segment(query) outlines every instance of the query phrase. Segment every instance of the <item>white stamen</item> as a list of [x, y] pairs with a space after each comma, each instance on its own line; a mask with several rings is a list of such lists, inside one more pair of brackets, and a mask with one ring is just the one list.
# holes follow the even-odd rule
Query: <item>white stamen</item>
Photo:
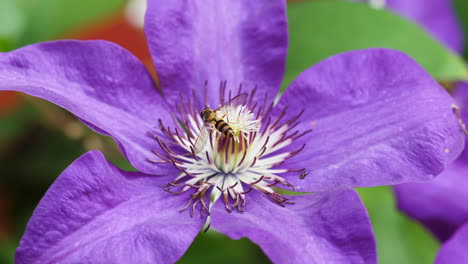
[[[192, 151], [195, 139], [200, 133], [201, 127], [205, 124], [198, 113], [180, 113], [180, 120], [184, 120], [185, 126], [178, 126], [178, 131], [186, 131], [175, 136], [170, 131], [166, 132], [175, 145], [180, 146], [187, 153], [181, 154], [166, 150], [166, 155], [176, 166], [181, 171], [181, 175], [167, 185], [167, 190], [172, 192], [171, 188], [179, 188], [176, 193], [184, 192], [195, 188], [195, 192], [191, 194], [191, 200], [205, 202], [205, 193], [212, 198], [207, 209], [202, 203], [201, 214], [209, 212], [216, 201], [222, 198], [228, 211], [235, 209], [242, 211], [246, 201], [246, 193], [253, 189], [257, 189], [264, 193], [275, 202], [283, 206], [288, 203], [288, 199], [277, 194], [272, 187], [276, 185], [292, 187], [288, 182], [278, 175], [291, 171], [297, 172], [303, 170], [292, 170], [276, 168], [286, 160], [297, 153], [297, 151], [279, 153], [275, 155], [270, 155], [291, 144], [295, 137], [297, 132], [287, 135], [296, 120], [300, 115], [280, 125], [278, 121], [267, 122], [266, 127], [261, 127], [261, 120], [265, 120], [265, 116], [256, 117], [246, 104], [233, 107], [224, 107], [222, 111], [216, 111], [217, 118], [226, 121], [235, 134], [234, 138], [226, 136], [213, 127], [210, 130], [209, 136], [210, 138], [201, 151], [197, 152], [196, 157]], [[194, 136], [189, 139], [190, 135]]]

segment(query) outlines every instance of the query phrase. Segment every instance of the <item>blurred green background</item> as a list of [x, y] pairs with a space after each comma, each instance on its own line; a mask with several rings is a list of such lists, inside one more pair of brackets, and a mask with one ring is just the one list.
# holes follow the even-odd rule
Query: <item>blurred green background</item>
[[[46, 102], [15, 93], [0, 92], [0, 263], [13, 263], [14, 253], [30, 215], [44, 193], [63, 169], [88, 149], [101, 149], [106, 157], [122, 168], [131, 169], [130, 165], [124, 160], [110, 139], [97, 135], [84, 126], [68, 113]], [[283, 88], [298, 74], [323, 58], [346, 50], [370, 47], [389, 47], [402, 50], [411, 55], [439, 81], [450, 88], [455, 80], [468, 79], [468, 72], [463, 58], [443, 46], [418, 25], [389, 11], [373, 9], [367, 5], [342, 1], [295, 1], [287, 4], [290, 34], [290, 45], [286, 76]], [[65, 38], [92, 39], [107, 39], [118, 43], [129, 49], [149, 66], [150, 60], [142, 29], [136, 21], [141, 20], [141, 13], [135, 12], [126, 0], [0, 0], [0, 51], [7, 51], [36, 42]], [[423, 228], [396, 210], [391, 187], [372, 188], [362, 188], [358, 190], [368, 209], [377, 239], [379, 263], [431, 263], [439, 247], [438, 242]], [[269, 262], [258, 247], [246, 239], [233, 241], [213, 231], [199, 235], [180, 263], [265, 263]], [[468, 31], [468, 2], [464, 0], [454, 1], [461, 25]]]

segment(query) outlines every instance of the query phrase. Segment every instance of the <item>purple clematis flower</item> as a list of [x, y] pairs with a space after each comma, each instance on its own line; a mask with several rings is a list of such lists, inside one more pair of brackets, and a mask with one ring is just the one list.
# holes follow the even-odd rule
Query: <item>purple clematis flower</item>
[[466, 246], [468, 243], [468, 223], [457, 230], [455, 234], [446, 242], [442, 246], [436, 257], [435, 264], [451, 264], [455, 263], [460, 264], [464, 264], [468, 263], [468, 251], [466, 250]]
[[367, 2], [378, 8], [386, 8], [413, 21], [421, 26], [443, 44], [456, 52], [461, 52], [463, 48], [463, 39], [462, 30], [460, 26], [451, 0], [378, 0], [353, 0], [351, 1], [363, 2]]
[[[366, 212], [356, 193], [348, 188], [428, 180], [441, 172], [462, 150], [464, 139], [457, 117], [453, 112], [453, 100], [417, 63], [401, 52], [385, 49], [373, 49], [348, 52], [327, 59], [302, 73], [279, 99], [275, 100], [284, 72], [287, 43], [287, 27], [284, 1], [273, 0], [218, 2], [155, 1], [148, 1], [145, 29], [163, 93], [158, 91], [150, 75], [138, 60], [122, 48], [104, 41], [62, 41], [36, 44], [0, 55], [0, 89], [20, 91], [52, 102], [70, 111], [95, 131], [113, 138], [123, 153], [138, 172], [123, 171], [110, 164], [99, 151], [88, 152], [71, 164], [50, 188], [33, 213], [16, 253], [16, 263], [71, 263], [86, 262], [109, 263], [171, 263], [181, 257], [208, 218], [212, 227], [234, 239], [246, 237], [258, 244], [274, 263], [376, 263], [375, 243]], [[204, 126], [200, 113], [204, 106], [214, 108], [225, 105], [215, 116], [230, 126], [231, 136], [221, 124], [210, 125], [207, 143], [198, 148], [197, 139]], [[316, 193], [296, 196], [281, 195], [274, 186]]]
[[[468, 185], [468, 150], [466, 146], [463, 154], [446, 170], [434, 180], [426, 183], [408, 183], [399, 185], [394, 188], [399, 208], [411, 217], [419, 221], [425, 226], [441, 241], [446, 241], [461, 226], [468, 221], [468, 195], [465, 190]], [[457, 22], [451, 1], [443, 0], [421, 1], [400, 1], [392, 0], [390, 8], [418, 22], [445, 44], [456, 51], [461, 51], [463, 46], [461, 30]], [[454, 95], [461, 112], [461, 119], [468, 122], [468, 84], [460, 81], [457, 85]], [[425, 16], [426, 19], [409, 11], [437, 14], [437, 18], [432, 16]]]
[[[468, 263], [468, 257], [466, 247], [468, 243], [468, 195], [465, 190], [468, 185], [468, 150], [465, 145], [465, 150], [459, 158], [440, 175], [434, 180], [424, 183], [405, 183], [394, 187], [398, 205], [401, 210], [424, 225], [441, 241], [445, 241], [438, 253], [435, 264], [460, 263]], [[463, 48], [463, 38], [451, 1], [445, 0], [419, 1], [407, 1], [389, 0], [389, 8], [413, 20], [423, 26], [445, 45], [455, 51], [461, 52]], [[468, 83], [460, 82], [457, 86], [454, 95], [461, 110], [461, 119], [466, 123], [468, 119]]]
[[[397, 199], [398, 206], [401, 210], [427, 227], [439, 240], [444, 241], [450, 238], [455, 231], [463, 225], [468, 222], [468, 195], [467, 191], [468, 181], [468, 148], [465, 147], [462, 155], [434, 180], [423, 183], [407, 183], [399, 185], [394, 188]], [[468, 120], [468, 83], [460, 83], [455, 91], [454, 95], [461, 110], [461, 117], [466, 123]]]

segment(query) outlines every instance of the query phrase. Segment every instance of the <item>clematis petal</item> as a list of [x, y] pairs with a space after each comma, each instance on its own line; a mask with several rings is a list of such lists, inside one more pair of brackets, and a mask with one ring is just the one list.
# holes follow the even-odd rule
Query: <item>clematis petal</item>
[[454, 263], [461, 264], [468, 264], [468, 252], [467, 248], [468, 242], [468, 222], [458, 230], [441, 248], [436, 257], [435, 264], [450, 264]]
[[456, 87], [454, 93], [454, 97], [457, 103], [457, 106], [461, 109], [461, 113], [462, 119], [466, 122], [468, 122], [468, 83], [466, 82], [459, 82]]
[[259, 89], [270, 91], [262, 93], [272, 98], [277, 94], [284, 73], [287, 48], [287, 26], [284, 0], [259, 0], [219, 1], [215, 0], [205, 1], [179, 1], [149, 0], [145, 21], [145, 30], [150, 49], [163, 92], [170, 103], [179, 101], [179, 93], [191, 94], [193, 90], [197, 91], [200, 98], [204, 98], [203, 89], [205, 81], [209, 83], [207, 93], [212, 107], [218, 105], [219, 92], [218, 85], [220, 81], [227, 80], [228, 88], [235, 90], [241, 82], [246, 88], [256, 84]]
[[257, 192], [251, 192], [246, 206], [246, 211], [242, 213], [227, 213], [221, 202], [217, 203], [213, 209], [211, 224], [214, 229], [227, 235], [233, 239], [248, 238], [261, 247], [265, 254], [275, 263], [376, 263], [376, 248], [372, 230], [366, 211], [357, 194], [352, 190], [328, 194], [314, 194], [290, 197], [295, 204], [282, 207], [270, 201], [264, 196]]
[[444, 241], [448, 239], [459, 227], [468, 221], [468, 194], [466, 191], [468, 184], [468, 163], [457, 160], [451, 165], [434, 180], [422, 183], [407, 183], [395, 186], [394, 188], [397, 199], [398, 207], [404, 212], [424, 225], [436, 235], [439, 240]]
[[[456, 88], [454, 92], [454, 97], [458, 106], [460, 110], [460, 116], [462, 121], [467, 129], [468, 129], [468, 83], [466, 82], [459, 82], [456, 87]], [[466, 164], [468, 164], [468, 141], [466, 141], [464, 150], [458, 159], [459, 160], [460, 160]]]
[[142, 171], [157, 173], [157, 167], [147, 161], [147, 158], [155, 156], [151, 153], [152, 146], [157, 145], [156, 141], [149, 136], [148, 132], [158, 125], [158, 118], [165, 120], [170, 118], [165, 109], [167, 108], [157, 91], [153, 80], [142, 63], [124, 49], [114, 44], [104, 41], [59, 41], [32, 45], [7, 53], [0, 53], [0, 90], [14, 90], [45, 99], [70, 111], [93, 129], [103, 134], [112, 136], [134, 167]]
[[[395, 192], [399, 209], [426, 226], [439, 240], [444, 241], [451, 237], [455, 231], [468, 221], [468, 207], [466, 203], [468, 196], [466, 192], [466, 186], [468, 186], [468, 150], [465, 143], [465, 148], [461, 156], [435, 179], [431, 181], [423, 183], [407, 183], [395, 186]], [[468, 83], [459, 83], [456, 88], [454, 95], [457, 105], [460, 109], [460, 115], [464, 121], [468, 121]]]
[[206, 220], [197, 217], [191, 218], [186, 214], [180, 214], [177, 209], [184, 204], [187, 197], [167, 195], [160, 187], [169, 177], [157, 177], [136, 172], [128, 172], [120, 170], [106, 161], [103, 155], [96, 150], [85, 154], [69, 166], [49, 189], [33, 213], [16, 253], [16, 263], [157, 263], [172, 263], [181, 257], [201, 228]]
[[304, 109], [298, 128], [301, 131], [313, 130], [295, 142], [295, 147], [306, 145], [302, 151], [283, 166], [297, 168], [305, 168], [308, 175], [303, 181], [298, 175], [289, 176], [287, 180], [300, 190], [314, 191], [356, 187], [396, 184], [409, 181], [420, 181], [430, 179], [439, 173], [460, 154], [464, 143], [463, 131], [453, 110], [453, 100], [446, 91], [423, 70], [419, 65], [406, 55], [398, 51], [383, 49], [369, 49], [344, 53], [329, 58], [302, 73], [285, 92], [279, 102], [279, 108], [288, 106], [288, 112], [295, 114]]

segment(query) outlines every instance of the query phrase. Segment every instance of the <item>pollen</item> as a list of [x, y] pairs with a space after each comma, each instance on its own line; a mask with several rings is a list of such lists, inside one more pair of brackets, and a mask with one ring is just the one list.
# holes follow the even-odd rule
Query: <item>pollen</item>
[[[181, 212], [190, 208], [191, 216], [198, 207], [201, 216], [209, 215], [211, 207], [221, 198], [227, 211], [237, 210], [242, 213], [245, 209], [248, 193], [252, 191], [258, 191], [263, 193], [273, 201], [281, 206], [285, 206], [291, 203], [287, 198], [275, 192], [277, 187], [294, 190], [293, 186], [283, 178], [288, 172], [303, 176], [304, 169], [291, 169], [284, 166], [288, 159], [292, 158], [303, 149], [303, 145], [292, 151], [288, 146], [297, 139], [310, 131], [301, 132], [292, 130], [298, 125], [298, 120], [302, 113], [298, 113], [288, 119], [284, 120], [287, 109], [283, 109], [275, 118], [272, 113], [273, 104], [257, 104], [255, 99], [256, 89], [254, 88], [248, 95], [242, 92], [242, 85], [238, 89], [237, 98], [246, 99], [240, 103], [228, 107], [232, 95], [226, 96], [226, 82], [222, 82], [220, 86], [220, 106], [212, 106], [217, 117], [208, 119], [213, 123], [225, 123], [232, 129], [234, 136], [223, 133], [215, 126], [206, 122], [200, 115], [201, 110], [195, 96], [187, 98], [181, 95], [180, 103], [175, 109], [173, 115], [176, 126], [171, 129], [160, 122], [160, 130], [156, 133], [151, 133], [156, 140], [158, 148], [153, 150], [156, 157], [151, 157], [147, 160], [156, 163], [167, 163], [180, 171], [180, 175], [163, 187], [170, 193], [179, 195], [188, 194], [187, 204], [181, 208]], [[194, 147], [204, 132], [208, 130], [206, 143], [200, 147]], [[222, 131], [226, 130], [225, 124]], [[203, 103], [208, 104], [207, 100]]]
[[260, 129], [260, 121], [256, 119], [254, 113], [245, 106], [241, 105], [233, 109], [228, 109], [226, 112], [226, 121], [233, 130], [233, 131], [238, 138], [240, 136], [245, 137], [251, 133], [256, 132]]

